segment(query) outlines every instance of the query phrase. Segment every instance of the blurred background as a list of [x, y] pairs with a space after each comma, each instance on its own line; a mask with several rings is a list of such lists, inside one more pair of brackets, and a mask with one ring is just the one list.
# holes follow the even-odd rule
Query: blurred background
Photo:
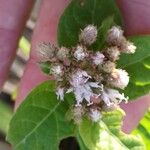
[[[30, 46], [31, 37], [39, 11], [40, 5], [41, 0], [36, 0], [34, 7], [29, 19], [26, 24], [22, 38], [21, 38], [19, 43], [17, 55], [15, 60], [11, 68], [11, 69], [8, 80], [6, 82], [1, 93], [0, 94], [0, 150], [11, 150], [11, 148], [9, 144], [7, 143], [5, 139], [7, 132], [9, 122], [13, 114], [13, 108], [17, 93], [17, 89], [20, 81], [20, 79], [23, 74], [25, 66], [29, 56]], [[148, 150], [150, 150], [150, 108], [149, 110], [141, 121], [138, 126], [132, 133], [132, 134], [139, 135], [142, 137], [146, 145], [147, 149]], [[78, 145], [75, 143], [71, 145], [74, 147], [72, 150], [75, 149], [79, 149], [74, 145]], [[71, 139], [71, 143], [75, 140]], [[68, 139], [67, 144], [69, 144], [69, 140]]]
[[28, 20], [25, 27], [24, 32], [21, 38], [18, 46], [18, 50], [16, 58], [11, 68], [11, 69], [8, 80], [6, 82], [1, 93], [0, 94], [0, 150], [11, 150], [11, 148], [9, 144], [5, 141], [5, 135], [6, 137], [9, 122], [13, 114], [13, 108], [17, 93], [17, 89], [20, 81], [21, 76], [22, 77], [26, 63], [29, 57], [30, 45], [31, 37], [39, 11], [40, 5], [41, 0], [36, 0], [35, 4], [29, 19]]

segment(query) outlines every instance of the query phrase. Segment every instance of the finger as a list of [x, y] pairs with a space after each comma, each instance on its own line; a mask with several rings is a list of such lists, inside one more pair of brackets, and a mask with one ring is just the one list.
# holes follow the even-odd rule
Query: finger
[[138, 99], [137, 100], [137, 101], [130, 102], [129, 104], [122, 104], [121, 107], [125, 110], [126, 114], [126, 117], [124, 119], [124, 123], [122, 128], [126, 133], [130, 133], [138, 124], [140, 120], [144, 115], [147, 110], [150, 106], [150, 95], [146, 95], [148, 96], [144, 96]]
[[7, 77], [10, 67], [15, 56], [18, 43], [18, 41], [20, 37], [26, 21], [27, 19], [33, 4], [33, 1], [29, 0], [26, 0], [26, 2], [23, 0], [0, 0], [0, 86], [1, 88], [3, 84]]
[[69, 0], [46, 0], [42, 2], [41, 10], [39, 16], [34, 32], [32, 40], [32, 45], [30, 59], [25, 70], [21, 83], [20, 88], [19, 94], [18, 96], [16, 105], [18, 105], [23, 99], [31, 89], [40, 83], [47, 79], [47, 77], [43, 75], [36, 63], [37, 61], [36, 53], [37, 45], [42, 42], [48, 42], [55, 43], [57, 34], [57, 28], [59, 20], [59, 19], [65, 8], [69, 2]]
[[116, 0], [118, 5], [119, 6], [122, 13], [124, 19], [125, 29], [125, 30], [128, 35], [143, 34], [149, 34], [150, 32], [150, 0], [120, 0]]

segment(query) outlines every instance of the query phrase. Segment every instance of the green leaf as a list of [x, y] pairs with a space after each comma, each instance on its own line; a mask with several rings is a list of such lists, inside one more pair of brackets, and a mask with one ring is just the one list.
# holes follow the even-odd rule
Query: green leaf
[[67, 100], [63, 101], [58, 101], [56, 95], [54, 91], [55, 87], [54, 81], [49, 81], [40, 85], [32, 91], [18, 109], [11, 121], [9, 131], [7, 136], [7, 140], [13, 145], [14, 149], [15, 150], [57, 150], [61, 139], [71, 136], [73, 136], [75, 131], [75, 127], [72, 123], [67, 121], [65, 117], [65, 115], [68, 109], [69, 105], [67, 102]]
[[118, 67], [125, 69], [129, 74], [130, 76], [130, 82], [128, 86], [125, 90], [124, 93], [129, 96], [130, 99], [134, 99], [138, 97], [147, 94], [149, 91], [150, 93], [150, 35], [146, 35], [144, 36], [134, 36], [129, 38], [137, 47], [136, 53], [132, 55], [124, 54], [121, 57], [118, 63]]
[[134, 150], [144, 150], [145, 148], [143, 143], [140, 138], [136, 137], [132, 135], [128, 135], [124, 134], [121, 130], [121, 125], [123, 114], [123, 112], [119, 110], [118, 110], [111, 112], [107, 112], [103, 113], [103, 117], [101, 121], [97, 123], [94, 123], [89, 120], [90, 119], [85, 118], [79, 127], [79, 132], [82, 139], [87, 147], [91, 150]]
[[104, 20], [109, 17], [112, 16], [114, 16], [114, 20], [119, 26], [122, 22], [122, 21], [120, 13], [118, 8], [116, 5], [114, 0], [72, 0], [70, 4], [65, 11], [60, 20], [58, 30], [58, 42], [60, 46], [62, 46], [71, 47], [76, 45], [78, 41], [78, 37], [81, 29], [82, 29], [88, 25], [89, 24], [93, 24], [97, 26], [99, 28]]
[[108, 30], [108, 29], [112, 28], [111, 27], [114, 23], [114, 17], [112, 16], [110, 16], [103, 20], [102, 23], [99, 29], [98, 30], [98, 34], [96, 42], [91, 46], [91, 49], [96, 50], [101, 50], [104, 46], [106, 43], [105, 41]]
[[48, 62], [40, 62], [39, 65], [41, 69], [45, 74], [49, 74], [50, 72], [50, 63]]
[[140, 122], [138, 126], [132, 133], [134, 135], [140, 135], [142, 138], [146, 146], [146, 150], [149, 150], [150, 148], [150, 108], [147, 113], [146, 113], [144, 117]]
[[13, 113], [11, 108], [6, 104], [0, 100], [0, 132], [1, 132], [6, 135], [8, 128], [9, 123], [12, 116], [12, 112]]
[[76, 140], [77, 139], [80, 149], [81, 150], [89, 150], [85, 145], [82, 139], [79, 134], [76, 136]]

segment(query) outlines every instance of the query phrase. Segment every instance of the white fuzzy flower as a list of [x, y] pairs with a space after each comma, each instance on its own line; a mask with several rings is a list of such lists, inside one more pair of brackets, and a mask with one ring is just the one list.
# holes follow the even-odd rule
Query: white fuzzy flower
[[122, 40], [123, 36], [123, 30], [121, 30], [121, 28], [117, 26], [113, 26], [110, 30], [108, 30], [107, 38], [106, 39], [108, 43], [108, 44], [113, 45], [119, 45]]
[[74, 87], [78, 87], [85, 84], [85, 83], [92, 77], [88, 75], [86, 71], [80, 70], [79, 70], [73, 74], [72, 75], [70, 82], [70, 84]]
[[90, 116], [92, 121], [95, 122], [99, 121], [101, 117], [101, 115], [100, 111], [99, 111], [96, 109], [91, 109], [90, 112]]
[[55, 78], [59, 77], [63, 75], [63, 70], [62, 66], [58, 65], [54, 65], [54, 67], [53, 65], [50, 71], [51, 74], [54, 75]]
[[128, 41], [127, 44], [126, 53], [133, 53], [131, 54], [135, 53], [136, 49], [136, 47], [133, 43]]
[[91, 97], [95, 97], [98, 96], [96, 97], [100, 96], [98, 95], [94, 93], [93, 94], [92, 88], [101, 88], [103, 87], [97, 84], [99, 83], [95, 82], [91, 82], [87, 81], [92, 77], [90, 76], [86, 73], [86, 72], [82, 70], [78, 70], [77, 72], [73, 74], [70, 80], [71, 87], [67, 92], [67, 93], [73, 91], [75, 95], [76, 101], [76, 106], [80, 106], [84, 99], [86, 100], [88, 104], [86, 105], [90, 105], [94, 103], [91, 101]]
[[92, 25], [88, 25], [86, 28], [85, 27], [83, 31], [82, 29], [80, 36], [79, 37], [80, 41], [83, 41], [84, 43], [85, 44], [90, 45], [96, 41], [98, 30], [97, 32], [97, 27], [96, 27]]
[[129, 78], [128, 74], [125, 70], [119, 69], [115, 69], [112, 73], [110, 77], [109, 82], [111, 85], [118, 88], [123, 89], [127, 86], [129, 82]]
[[56, 95], [57, 95], [57, 99], [64, 100], [64, 88], [59, 88], [61, 87], [57, 88]]
[[136, 47], [132, 42], [128, 41], [124, 38], [121, 43], [120, 46], [120, 51], [124, 53], [131, 54], [135, 53], [136, 49]]
[[74, 55], [74, 56], [78, 61], [82, 60], [89, 55], [85, 52], [83, 47], [79, 45], [78, 45], [75, 50]]
[[119, 91], [112, 89], [105, 89], [102, 93], [100, 97], [101, 97], [101, 98], [105, 103], [107, 106], [111, 106], [117, 104], [118, 104], [123, 101], [127, 102], [128, 98], [127, 96], [127, 98], [123, 95], [125, 94], [120, 94]]
[[93, 61], [93, 62], [95, 65], [99, 65], [103, 63], [105, 57], [102, 53], [98, 52], [95, 54], [96, 55], [92, 57]]

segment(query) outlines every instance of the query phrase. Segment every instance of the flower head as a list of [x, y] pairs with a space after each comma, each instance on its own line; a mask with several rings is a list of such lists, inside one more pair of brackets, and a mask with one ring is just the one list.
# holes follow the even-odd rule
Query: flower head
[[106, 49], [106, 54], [109, 59], [114, 62], [115, 61], [119, 59], [120, 53], [120, 52], [117, 46], [112, 46], [114, 47], [110, 47]]
[[74, 55], [74, 56], [78, 61], [82, 60], [89, 55], [85, 52], [85, 51], [83, 47], [83, 46], [78, 45], [75, 50]]
[[113, 45], [118, 45], [116, 46], [120, 45], [121, 40], [122, 42], [123, 35], [123, 31], [120, 27], [116, 26], [114, 26], [109, 30], [108, 31], [107, 36], [106, 41], [107, 39], [108, 44]]
[[69, 92], [73, 91], [75, 95], [76, 101], [76, 106], [80, 106], [84, 99], [85, 100], [86, 100], [88, 104], [86, 105], [90, 105], [94, 103], [91, 101], [91, 97], [98, 96], [99, 96], [99, 94], [95, 94], [92, 90], [92, 88], [102, 88], [102, 86], [95, 82], [91, 82], [87, 81], [92, 77], [88, 75], [85, 71], [81, 70], [80, 70], [78, 71], [74, 74], [72, 76], [70, 80], [70, 83], [72, 87], [71, 88], [70, 90], [69, 88]]
[[38, 53], [37, 53], [40, 60], [41, 61], [43, 62], [44, 60], [44, 62], [49, 61], [55, 56], [55, 52], [57, 48], [53, 45], [52, 45], [49, 43], [43, 43], [41, 44], [40, 44], [38, 49]]
[[101, 117], [101, 111], [110, 111], [117, 108], [120, 102], [124, 101], [127, 102], [128, 98], [127, 98], [117, 90], [112, 88], [124, 89], [129, 83], [129, 78], [128, 73], [124, 70], [116, 68], [116, 61], [118, 60], [121, 53], [134, 53], [136, 48], [133, 43], [129, 42], [125, 37], [121, 28], [117, 26], [113, 26], [108, 32], [106, 38], [106, 43], [105, 48], [95, 52], [90, 45], [96, 42], [98, 31], [95, 25], [89, 25], [82, 30], [79, 36], [79, 43], [75, 47], [71, 48], [62, 47], [58, 49], [50, 44], [45, 44], [41, 47], [40, 52], [42, 58], [41, 61], [47, 64], [50, 69], [50, 74], [54, 76], [56, 80], [56, 91], [57, 99], [64, 100], [65, 93], [73, 92], [75, 99], [74, 98], [75, 104], [72, 110], [72, 118], [76, 123], [80, 123], [82, 119], [83, 115], [88, 115], [94, 123], [95, 122], [99, 121]]
[[129, 82], [129, 78], [128, 74], [125, 70], [119, 69], [115, 69], [111, 74], [109, 79], [109, 83], [113, 86], [117, 88], [123, 89], [127, 86]]
[[107, 73], [109, 73], [113, 72], [114, 68], [115, 70], [116, 64], [115, 63], [110, 61], [105, 61], [107, 62], [104, 62], [102, 66], [102, 70]]
[[67, 57], [68, 59], [69, 51], [67, 48], [63, 47], [62, 47], [58, 50], [57, 54], [57, 58], [62, 61], [64, 61]]
[[82, 30], [80, 35], [79, 38], [81, 42], [82, 40], [84, 44], [89, 45], [93, 44], [96, 40], [97, 36], [97, 34], [98, 32], [96, 27], [92, 25], [88, 25], [85, 29], [84, 27], [84, 30]]
[[105, 57], [102, 53], [98, 52], [91, 58], [93, 59], [93, 63], [96, 65], [99, 65], [103, 63]]
[[136, 47], [133, 43], [126, 40], [124, 40], [121, 45], [120, 51], [124, 53], [130, 53], [128, 54], [132, 53], [131, 54], [135, 53], [136, 49]]
[[50, 74], [51, 74], [57, 79], [63, 75], [63, 67], [60, 65], [55, 65], [51, 67]]

